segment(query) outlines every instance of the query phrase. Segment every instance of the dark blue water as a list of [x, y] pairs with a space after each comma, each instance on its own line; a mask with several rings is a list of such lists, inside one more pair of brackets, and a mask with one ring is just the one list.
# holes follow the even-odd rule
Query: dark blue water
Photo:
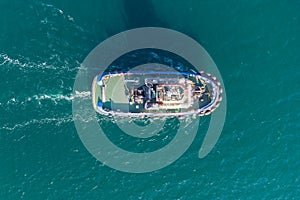
[[[189, 0], [139, 1], [135, 0], [99, 1], [16, 1], [0, 0], [0, 129], [0, 199], [298, 199], [300, 192], [300, 122], [300, 93], [299, 88], [300, 66], [300, 2], [295, 0], [287, 1], [203, 1]], [[73, 96], [72, 91], [75, 78], [81, 63], [90, 51], [102, 41], [119, 32], [129, 29], [144, 26], [158, 26], [173, 29], [186, 34], [198, 41], [211, 55], [219, 69], [226, 87], [228, 108], [225, 126], [219, 141], [211, 153], [203, 159], [198, 159], [198, 153], [204, 134], [199, 133], [188, 151], [178, 160], [166, 168], [146, 174], [132, 174], [120, 172], [110, 168], [97, 161], [84, 147], [77, 134], [72, 117], [72, 99], [77, 98], [85, 98], [90, 94], [82, 93]]]

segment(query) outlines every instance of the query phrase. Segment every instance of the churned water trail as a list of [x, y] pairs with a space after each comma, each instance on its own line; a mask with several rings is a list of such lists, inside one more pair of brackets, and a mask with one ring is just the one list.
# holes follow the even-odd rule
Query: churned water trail
[[49, 100], [55, 104], [59, 104], [58, 103], [62, 104], [71, 103], [75, 98], [86, 99], [91, 99], [91, 91], [75, 91], [75, 94], [71, 93], [72, 94], [65, 94], [67, 95], [56, 93], [58, 94], [36, 94], [32, 96], [26, 97], [20, 98], [22, 97], [14, 97], [5, 102], [0, 102], [0, 106], [6, 107], [7, 106], [19, 106], [23, 105], [24, 106], [29, 103], [37, 103], [38, 105], [49, 104]]
[[[15, 70], [16, 68], [22, 70], [30, 70], [28, 69], [35, 70], [48, 70], [59, 71], [63, 70], [68, 71], [73, 71], [75, 72], [80, 68], [75, 66], [70, 67], [66, 62], [66, 65], [62, 65], [61, 62], [59, 66], [56, 66], [47, 62], [47, 61], [39, 63], [31, 61], [29, 58], [24, 58], [26, 57], [18, 56], [21, 58], [12, 58], [8, 55], [3, 53], [0, 53], [0, 65], [2, 68], [3, 69], [13, 69]], [[80, 66], [79, 62], [77, 62], [77, 66]], [[52, 55], [53, 58], [57, 56], [53, 55]]]
[[59, 126], [62, 124], [72, 122], [73, 120], [72, 115], [61, 118], [50, 118], [36, 119], [32, 119], [28, 121], [20, 123], [19, 123], [12, 125], [3, 125], [5, 126], [1, 127], [1, 130], [12, 131], [18, 130], [28, 126], [41, 125], [54, 124], [55, 126]]

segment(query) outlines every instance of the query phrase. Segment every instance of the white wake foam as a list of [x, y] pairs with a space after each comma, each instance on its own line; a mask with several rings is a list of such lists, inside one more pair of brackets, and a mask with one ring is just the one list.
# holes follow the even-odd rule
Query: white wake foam
[[[21, 56], [18, 57], [20, 58], [13, 58], [8, 55], [4, 53], [0, 53], [0, 66], [7, 67], [13, 67], [13, 69], [16, 69], [16, 67], [21, 70], [23, 69], [24, 70], [30, 69], [35, 70], [55, 70], [59, 71], [62, 70], [71, 71], [78, 70], [80, 66], [80, 64], [78, 63], [76, 63], [77, 67], [72, 67], [68, 66], [68, 63], [58, 64], [58, 63], [54, 61], [52, 62], [58, 65], [56, 66], [55, 66], [46, 62], [43, 62], [39, 63], [30, 61], [30, 59], [29, 58], [25, 58]], [[54, 58], [58, 56], [57, 55], [53, 55], [50, 57]]]
[[70, 115], [65, 117], [59, 118], [51, 118], [35, 119], [31, 119], [31, 120], [20, 123], [13, 125], [5, 125], [0, 128], [0, 130], [12, 131], [23, 128], [27, 126], [38, 124], [40, 124], [40, 125], [53, 123], [57, 126], [59, 126], [63, 124], [68, 123], [73, 121], [72, 115]]
[[79, 98], [85, 99], [90, 98], [91, 98], [91, 92], [89, 91], [84, 91], [78, 92], [80, 91], [75, 91], [75, 93], [65, 95], [61, 94], [38, 94], [28, 97], [22, 98], [14, 97], [7, 101], [6, 104], [0, 102], [0, 105], [25, 105], [26, 103], [35, 101], [40, 105], [44, 103], [46, 99], [47, 100], [50, 100], [54, 102], [56, 104], [62, 101], [72, 102], [74, 99]]
[[86, 98], [91, 96], [91, 92], [89, 91], [85, 91], [81, 92], [75, 91], [75, 94], [64, 95], [62, 94], [49, 94], [35, 95], [30, 99], [33, 99], [39, 101], [47, 99], [49, 99], [55, 102], [63, 100], [68, 101], [72, 101], [76, 98]]

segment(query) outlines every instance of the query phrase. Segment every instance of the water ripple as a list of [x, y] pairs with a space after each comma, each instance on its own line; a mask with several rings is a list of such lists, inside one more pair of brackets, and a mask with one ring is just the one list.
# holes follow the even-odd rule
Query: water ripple
[[[69, 67], [68, 65], [55, 66], [46, 62], [38, 63], [30, 61], [29, 60], [31, 59], [27, 58], [24, 58], [20, 56], [20, 58], [18, 59], [11, 58], [10, 56], [4, 53], [0, 53], [0, 66], [2, 66], [10, 69], [10, 67], [13, 67], [13, 69], [17, 69], [14, 67], [18, 67], [21, 71], [22, 69], [26, 70], [29, 69], [38, 70], [36, 69], [43, 70], [61, 70], [72, 71], [76, 71], [80, 68], [78, 67]], [[25, 62], [20, 60], [28, 60]], [[79, 62], [77, 62], [77, 64], [79, 67]], [[53, 54], [52, 58], [54, 56]]]
[[42, 124], [48, 124], [53, 123], [57, 126], [59, 126], [63, 124], [68, 123], [73, 121], [72, 115], [71, 115], [60, 118], [50, 118], [36, 119], [32, 119], [28, 121], [20, 123], [13, 125], [7, 125], [7, 124], [1, 127], [0, 130], [12, 131], [20, 129], [31, 125]]
[[42, 105], [45, 100], [51, 100], [54, 104], [58, 104], [59, 102], [64, 101], [63, 103], [67, 102], [71, 102], [76, 98], [86, 99], [90, 99], [91, 97], [91, 92], [89, 91], [83, 91], [81, 92], [75, 91], [75, 94], [65, 94], [67, 95], [59, 94], [36, 94], [32, 96], [23, 98], [14, 97], [10, 99], [6, 102], [0, 102], [0, 106], [15, 106], [26, 105], [31, 102], [35, 102], [39, 104], [40, 105]]

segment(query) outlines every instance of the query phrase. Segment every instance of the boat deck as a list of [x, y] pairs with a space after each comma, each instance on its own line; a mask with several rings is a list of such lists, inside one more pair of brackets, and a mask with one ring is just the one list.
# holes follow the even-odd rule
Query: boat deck
[[117, 114], [126, 116], [126, 114], [130, 115], [151, 114], [164, 114], [168, 115], [184, 113], [197, 113], [198, 109], [206, 106], [211, 102], [213, 95], [207, 86], [203, 84], [203, 80], [197, 79], [196, 75], [190, 76], [184, 76], [178, 73], [176, 74], [167, 73], [165, 74], [111, 74], [95, 77], [93, 85], [93, 103], [96, 111], [102, 114]]

